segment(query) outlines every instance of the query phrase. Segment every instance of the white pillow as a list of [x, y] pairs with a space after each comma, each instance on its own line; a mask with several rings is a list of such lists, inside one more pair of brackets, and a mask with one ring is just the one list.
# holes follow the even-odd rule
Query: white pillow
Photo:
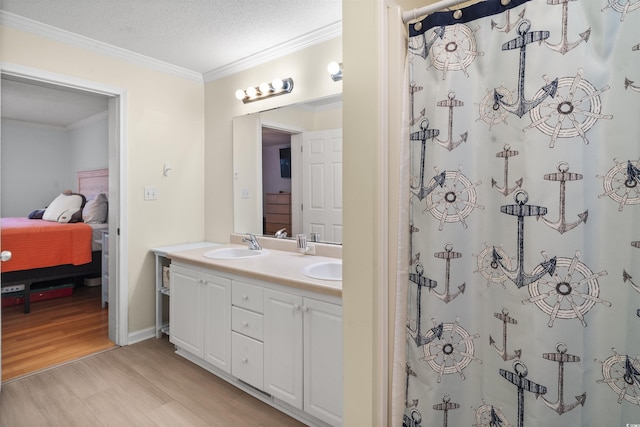
[[81, 210], [85, 201], [84, 196], [75, 193], [65, 194], [63, 193], [56, 197], [46, 209], [42, 218], [43, 220], [66, 223], [72, 221], [74, 214]]
[[88, 201], [83, 209], [82, 213], [83, 221], [86, 223], [92, 223], [96, 224], [101, 223], [106, 223], [108, 215], [108, 200], [105, 194], [101, 193], [93, 199]]

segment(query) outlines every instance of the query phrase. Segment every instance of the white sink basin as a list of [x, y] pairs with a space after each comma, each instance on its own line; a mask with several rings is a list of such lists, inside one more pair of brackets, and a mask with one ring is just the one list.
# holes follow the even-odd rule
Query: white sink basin
[[342, 261], [332, 261], [330, 262], [322, 262], [309, 265], [303, 268], [302, 272], [305, 276], [321, 280], [340, 281], [342, 280]]
[[266, 252], [263, 250], [253, 250], [246, 248], [237, 248], [226, 248], [214, 249], [207, 252], [203, 254], [206, 258], [225, 260], [239, 259], [250, 258], [263, 255]]

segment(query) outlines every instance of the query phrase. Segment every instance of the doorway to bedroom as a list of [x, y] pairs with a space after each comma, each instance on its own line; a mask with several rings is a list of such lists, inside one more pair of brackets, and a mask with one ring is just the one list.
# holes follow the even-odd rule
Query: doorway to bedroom
[[[100, 220], [101, 213], [92, 209], [91, 226], [91, 262], [83, 265], [91, 267], [78, 276], [72, 271], [48, 277], [37, 273], [31, 289], [29, 313], [25, 315], [24, 302], [25, 292], [20, 293], [20, 283], [3, 284], [1, 338], [2, 381], [99, 352], [126, 342], [126, 328], [123, 335], [122, 306], [120, 298], [119, 238], [109, 238], [118, 234], [121, 226], [120, 209], [120, 171], [122, 95], [118, 90], [53, 77], [46, 74], [3, 69], [0, 80], [2, 124], [0, 210], [4, 217], [26, 217], [50, 205], [67, 190], [73, 193], [86, 193], [86, 200], [105, 199], [108, 214], [104, 220]], [[93, 175], [98, 172], [100, 181], [82, 181], [80, 176]], [[2, 267], [2, 281], [8, 275]]]

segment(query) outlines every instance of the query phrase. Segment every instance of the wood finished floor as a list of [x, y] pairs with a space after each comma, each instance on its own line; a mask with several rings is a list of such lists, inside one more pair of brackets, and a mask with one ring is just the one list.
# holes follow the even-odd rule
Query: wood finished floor
[[2, 344], [2, 381], [4, 381], [105, 350], [114, 347], [114, 343], [108, 339], [108, 309], [101, 309], [100, 287], [80, 287], [75, 288], [72, 296], [31, 303], [31, 313], [24, 315], [22, 306], [10, 306], [2, 308], [2, 322], [1, 326]]
[[227, 427], [232, 426], [291, 427], [304, 425], [247, 394], [205, 370], [175, 354], [173, 346], [166, 337], [159, 339], [153, 338], [133, 345], [116, 348], [32, 375], [4, 383], [0, 393], [0, 426], [20, 427], [25, 426], [116, 426]]

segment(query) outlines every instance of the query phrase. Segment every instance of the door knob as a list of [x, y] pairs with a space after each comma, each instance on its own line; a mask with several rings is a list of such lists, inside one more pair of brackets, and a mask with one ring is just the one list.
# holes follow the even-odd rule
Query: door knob
[[2, 251], [0, 254], [0, 261], [5, 262], [10, 260], [12, 256], [12, 253], [9, 251]]

